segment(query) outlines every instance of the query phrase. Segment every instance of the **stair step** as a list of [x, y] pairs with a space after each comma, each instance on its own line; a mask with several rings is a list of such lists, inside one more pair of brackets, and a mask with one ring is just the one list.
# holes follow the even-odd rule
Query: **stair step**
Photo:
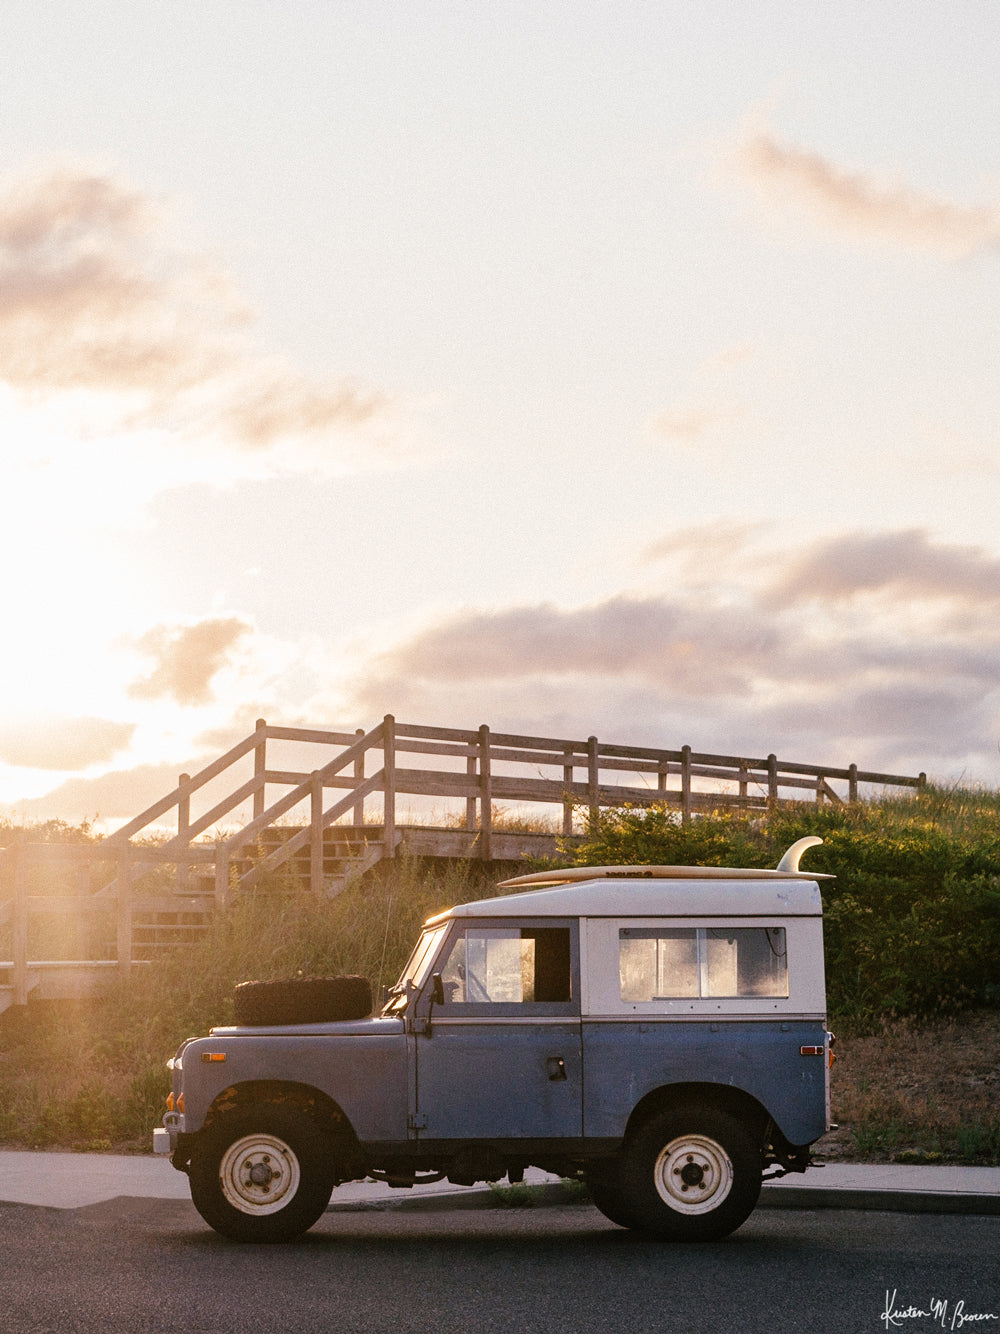
[[[15, 988], [12, 982], [0, 984], [0, 1014], [15, 1005]], [[40, 977], [38, 972], [29, 968], [27, 975], [27, 989], [29, 996], [31, 992], [39, 983]], [[2, 970], [9, 976], [11, 972], [10, 966]]]

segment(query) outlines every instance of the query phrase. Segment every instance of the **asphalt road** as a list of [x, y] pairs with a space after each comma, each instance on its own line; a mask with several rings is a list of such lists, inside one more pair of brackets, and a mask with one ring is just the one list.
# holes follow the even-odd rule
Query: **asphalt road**
[[[330, 1212], [302, 1241], [281, 1248], [230, 1244], [207, 1229], [186, 1201], [117, 1200], [77, 1210], [0, 1205], [0, 1329], [5, 1334], [343, 1334], [583, 1334], [594, 1332], [703, 1334], [851, 1334], [889, 1329], [995, 1329], [1000, 1334], [1000, 1218], [844, 1212], [760, 1210], [731, 1239], [711, 1245], [671, 1246], [650, 1242], [614, 1227], [587, 1204], [552, 1209]], [[887, 1297], [895, 1292], [894, 1317], [886, 1321]]]

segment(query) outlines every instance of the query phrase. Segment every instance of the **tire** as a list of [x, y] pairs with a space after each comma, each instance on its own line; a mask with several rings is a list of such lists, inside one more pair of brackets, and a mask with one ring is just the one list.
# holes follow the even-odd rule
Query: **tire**
[[657, 1114], [638, 1128], [625, 1145], [611, 1203], [618, 1204], [623, 1224], [667, 1241], [710, 1241], [726, 1236], [740, 1226], [755, 1208], [761, 1190], [761, 1153], [755, 1139], [740, 1120], [721, 1110], [691, 1106], [674, 1108]]
[[304, 1113], [287, 1106], [262, 1104], [229, 1113], [207, 1127], [193, 1150], [189, 1171], [192, 1200], [204, 1220], [219, 1233], [238, 1241], [269, 1243], [289, 1241], [307, 1231], [325, 1211], [334, 1184], [334, 1162], [331, 1142]]
[[630, 1228], [635, 1225], [632, 1216], [622, 1192], [620, 1177], [620, 1163], [616, 1160], [600, 1162], [585, 1171], [585, 1183], [593, 1204], [609, 1220], [622, 1227]]
[[358, 1020], [368, 1017], [372, 1011], [372, 989], [368, 979], [359, 976], [297, 978], [267, 982], [255, 981], [241, 983], [234, 989], [234, 1012], [237, 1025], [254, 1026], [284, 1025]]

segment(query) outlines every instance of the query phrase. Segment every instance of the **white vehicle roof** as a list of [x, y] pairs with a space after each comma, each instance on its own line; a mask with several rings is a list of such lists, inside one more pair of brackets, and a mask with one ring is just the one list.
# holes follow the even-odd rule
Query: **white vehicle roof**
[[640, 918], [737, 916], [741, 917], [814, 916], [823, 912], [818, 883], [803, 877], [762, 880], [732, 872], [727, 876], [698, 877], [600, 878], [461, 904], [429, 920], [433, 922], [469, 917], [633, 917]]
[[428, 920], [434, 922], [467, 917], [728, 917], [821, 916], [822, 906], [818, 880], [832, 877], [799, 871], [799, 859], [806, 849], [823, 841], [813, 835], [798, 841], [784, 854], [777, 869], [657, 866], [577, 867], [533, 873], [502, 882], [500, 886], [524, 890], [511, 895], [459, 905]]

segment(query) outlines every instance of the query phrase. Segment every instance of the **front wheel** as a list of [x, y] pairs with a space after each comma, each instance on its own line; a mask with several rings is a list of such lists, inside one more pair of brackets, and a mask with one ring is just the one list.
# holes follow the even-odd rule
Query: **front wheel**
[[230, 1112], [206, 1128], [192, 1154], [190, 1168], [190, 1183], [193, 1202], [203, 1218], [215, 1230], [238, 1241], [286, 1242], [306, 1231], [323, 1213], [332, 1193], [334, 1170], [328, 1140], [307, 1116], [294, 1108], [280, 1105], [263, 1105]]
[[752, 1136], [740, 1121], [724, 1112], [709, 1108], [674, 1108], [655, 1115], [637, 1130], [624, 1147], [615, 1195], [621, 1206], [626, 1225], [667, 1240], [708, 1241], [728, 1235], [743, 1223], [755, 1207], [761, 1188], [761, 1153]]

